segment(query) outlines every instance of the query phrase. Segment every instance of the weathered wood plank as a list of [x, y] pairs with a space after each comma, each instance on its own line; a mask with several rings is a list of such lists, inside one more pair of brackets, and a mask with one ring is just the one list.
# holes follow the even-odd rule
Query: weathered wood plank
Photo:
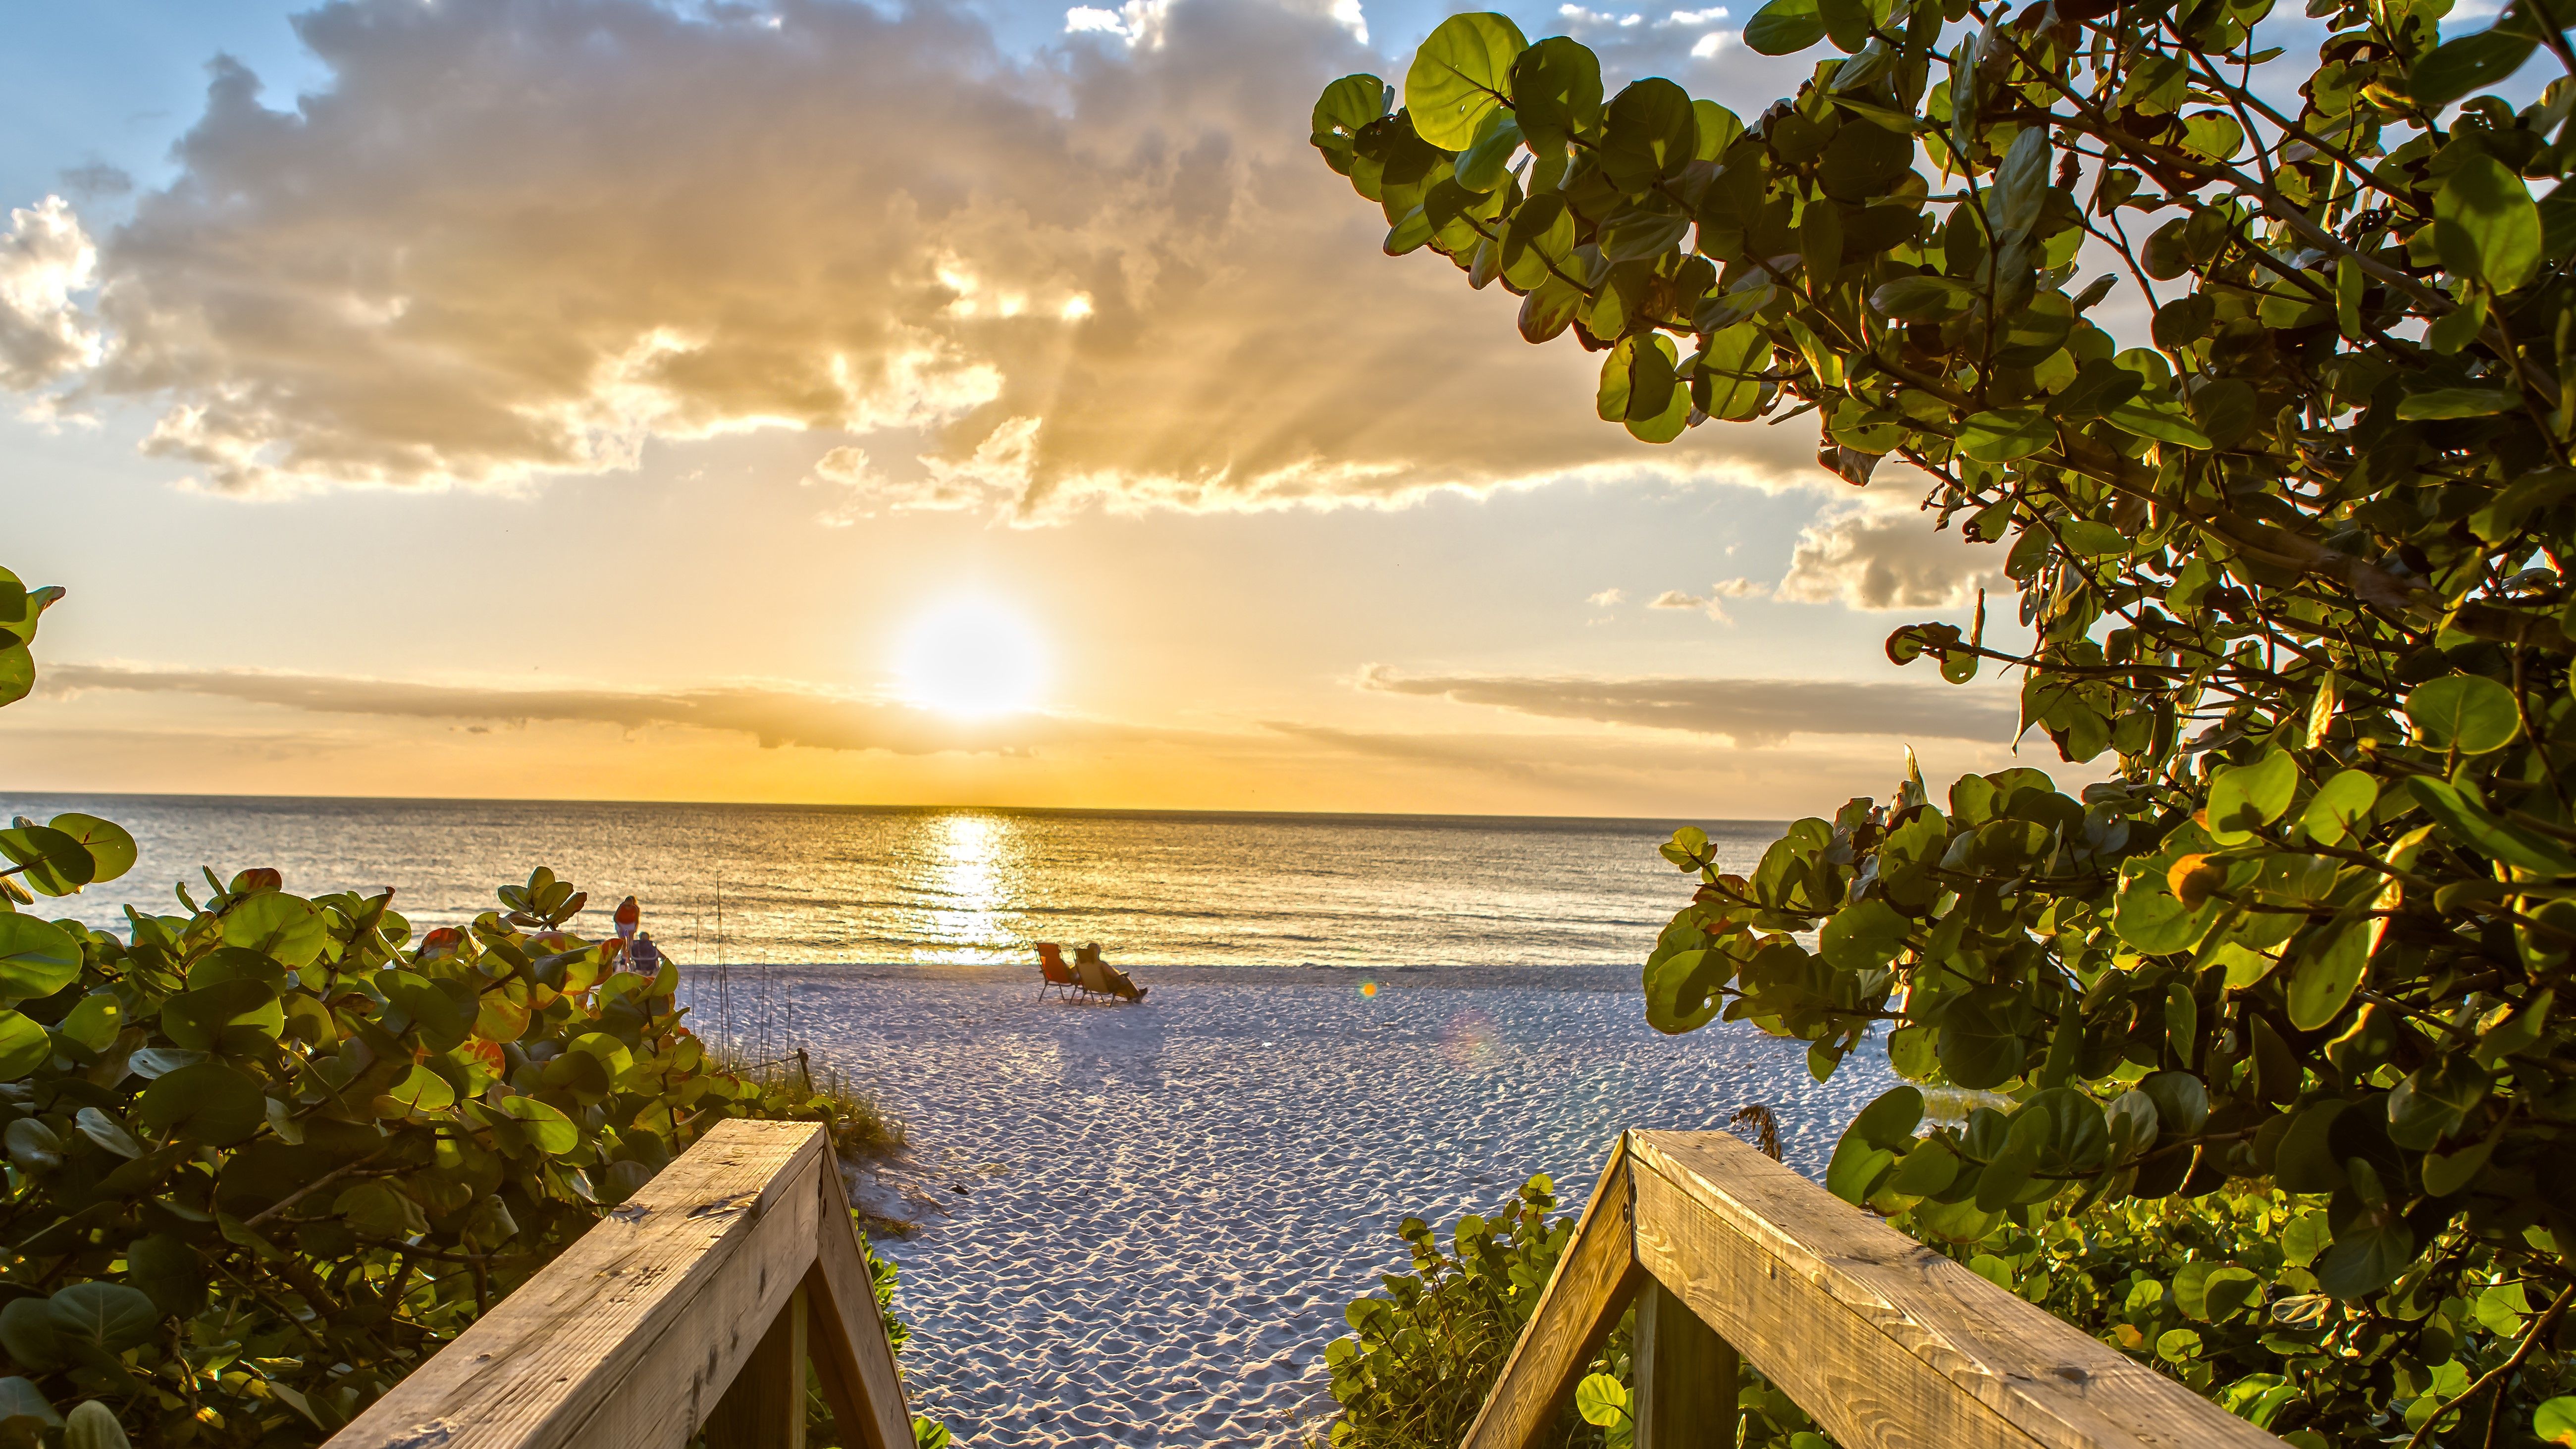
[[726, 1120], [662, 1173], [328, 1442], [332, 1449], [681, 1449], [700, 1427], [813, 1264], [818, 1240], [816, 1173], [829, 1171], [829, 1140], [818, 1124]]
[[1638, 1132], [1627, 1138], [1636, 1194], [1637, 1250], [1641, 1263], [1848, 1449], [2276, 1449], [2280, 1441], [1855, 1209], [1725, 1133]]
[[819, 1186], [819, 1236], [817, 1260], [807, 1277], [813, 1362], [835, 1419], [858, 1440], [849, 1449], [912, 1449], [909, 1409], [839, 1174], [827, 1161]]
[[1643, 1276], [1635, 1255], [1629, 1159], [1624, 1140], [1614, 1151], [1573, 1238], [1564, 1251], [1530, 1321], [1463, 1442], [1464, 1449], [1532, 1449], [1555, 1423], [1582, 1372], [1613, 1328]]
[[705, 1427], [706, 1449], [804, 1449], [806, 1439], [807, 1289], [800, 1284], [731, 1384], [724, 1391]]
[[1734, 1449], [1737, 1439], [1739, 1358], [1733, 1349], [1660, 1281], [1650, 1277], [1638, 1291], [1632, 1360], [1635, 1449]]

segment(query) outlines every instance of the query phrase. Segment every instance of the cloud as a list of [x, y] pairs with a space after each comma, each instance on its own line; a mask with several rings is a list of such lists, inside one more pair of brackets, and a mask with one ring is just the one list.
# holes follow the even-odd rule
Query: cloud
[[23, 391], [41, 387], [90, 365], [98, 356], [99, 337], [72, 298], [92, 284], [97, 258], [95, 248], [67, 202], [50, 197], [35, 207], [11, 210], [9, 230], [0, 234], [0, 387]]
[[1842, 505], [1829, 509], [1801, 531], [1788, 572], [1776, 590], [1781, 599], [1817, 603], [1839, 602], [1861, 609], [1933, 608], [1966, 602], [1978, 588], [2000, 591], [2013, 587], [2002, 568], [2006, 554], [2000, 545], [1969, 543], [1955, 532], [1936, 531], [1931, 519], [1920, 513], [1862, 505]]
[[134, 190], [134, 182], [130, 174], [120, 168], [103, 163], [91, 162], [66, 168], [58, 174], [65, 189], [82, 198], [109, 198], [127, 195]]
[[322, 713], [496, 724], [555, 722], [606, 724], [627, 730], [674, 726], [749, 735], [764, 748], [795, 746], [834, 751], [885, 751], [897, 754], [1024, 753], [1046, 746], [1109, 740], [1152, 740], [1168, 732], [1035, 713], [969, 724], [909, 705], [790, 689], [732, 686], [650, 693], [582, 688], [500, 689], [259, 671], [155, 669], [108, 665], [56, 664], [43, 671], [39, 692], [63, 698], [94, 690], [188, 694]]
[[1594, 606], [1604, 608], [1613, 607], [1623, 602], [1626, 596], [1623, 589], [1616, 587], [1610, 587], [1588, 596], [1586, 601]]
[[1957, 739], [1993, 743], [2009, 741], [2018, 718], [2012, 697], [1989, 690], [1893, 683], [1731, 679], [1400, 676], [1380, 665], [1364, 666], [1359, 681], [1363, 689], [1439, 698], [1548, 718], [1584, 720], [1726, 736], [1745, 747], [1773, 746], [1797, 734], [1861, 735]]
[[1647, 608], [1665, 610], [1699, 609], [1704, 611], [1717, 622], [1733, 622], [1724, 607], [1723, 600], [1756, 597], [1769, 593], [1771, 586], [1748, 578], [1736, 577], [1714, 583], [1708, 596], [1694, 595], [1678, 590], [1666, 590], [1647, 603]]
[[[630, 470], [650, 443], [769, 428], [814, 434], [815, 479], [848, 492], [836, 515], [968, 506], [1041, 522], [1087, 507], [1202, 510], [1403, 503], [1429, 494], [1654, 473], [1774, 485], [1812, 473], [1792, 438], [1716, 423], [1658, 450], [1589, 418], [1589, 360], [1569, 345], [1526, 347], [1500, 290], [1473, 293], [1445, 258], [1379, 254], [1383, 222], [1305, 143], [1314, 92], [1333, 75], [1403, 68], [1366, 49], [1356, 0], [1158, 0], [1069, 11], [1071, 33], [1026, 56], [1007, 51], [969, 6], [785, 0], [764, 9], [606, 0], [339, 0], [294, 20], [326, 81], [291, 105], [273, 104], [241, 63], [216, 60], [203, 113], [175, 148], [176, 173], [99, 242], [95, 323], [63, 311], [50, 281], [23, 304], [41, 348], [10, 332], [13, 388], [56, 383], [70, 406], [125, 399], [158, 412], [144, 446], [220, 492], [268, 495], [342, 486], [524, 487], [553, 474]], [[73, 277], [77, 218], [54, 200], [34, 210], [43, 278]], [[1629, 29], [1680, 62], [1685, 34], [1661, 19]]]

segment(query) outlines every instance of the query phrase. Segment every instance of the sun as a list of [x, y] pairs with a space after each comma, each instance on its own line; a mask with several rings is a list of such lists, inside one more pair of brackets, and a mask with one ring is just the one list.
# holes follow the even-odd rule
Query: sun
[[1038, 634], [1017, 614], [986, 600], [959, 600], [943, 604], [916, 619], [904, 634], [897, 660], [897, 675], [905, 695], [917, 705], [961, 718], [981, 718], [1029, 709], [1036, 703], [1046, 681], [1044, 650]]

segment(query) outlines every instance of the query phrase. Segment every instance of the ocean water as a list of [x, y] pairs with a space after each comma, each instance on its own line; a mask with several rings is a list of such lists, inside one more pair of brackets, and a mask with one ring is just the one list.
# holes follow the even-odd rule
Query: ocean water
[[[1680, 821], [211, 797], [0, 795], [7, 812], [41, 818], [76, 808], [118, 821], [135, 834], [141, 855], [129, 875], [62, 903], [69, 913], [100, 927], [120, 925], [125, 902], [175, 911], [172, 884], [256, 866], [275, 867], [298, 894], [396, 887], [395, 907], [419, 926], [460, 923], [495, 904], [493, 889], [543, 863], [590, 892], [594, 914], [575, 924], [604, 934], [606, 909], [629, 892], [643, 901], [646, 930], [684, 963], [1025, 964], [1033, 941], [1101, 942], [1113, 960], [1129, 965], [1518, 966], [1636, 965], [1691, 887], [1656, 851]], [[1700, 823], [1736, 868], [1749, 869], [1780, 827], [1765, 822]]]

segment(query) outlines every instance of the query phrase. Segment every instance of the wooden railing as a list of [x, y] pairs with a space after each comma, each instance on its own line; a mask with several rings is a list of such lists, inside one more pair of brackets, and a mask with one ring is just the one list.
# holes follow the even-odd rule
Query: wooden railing
[[1708, 1449], [1736, 1444], [1738, 1352], [1847, 1449], [2250, 1449], [2282, 1442], [1937, 1253], [1904, 1237], [1725, 1133], [1630, 1132], [1623, 1136], [1532, 1318], [1466, 1439], [1464, 1449], [1535, 1449], [1629, 1304], [1635, 1300], [1632, 1409], [1636, 1449]]
[[326, 1449], [680, 1449], [703, 1428], [709, 1449], [803, 1449], [809, 1360], [849, 1449], [908, 1449], [913, 1441], [903, 1393], [829, 1140], [816, 1123], [723, 1121], [551, 1263], [327, 1442]]

